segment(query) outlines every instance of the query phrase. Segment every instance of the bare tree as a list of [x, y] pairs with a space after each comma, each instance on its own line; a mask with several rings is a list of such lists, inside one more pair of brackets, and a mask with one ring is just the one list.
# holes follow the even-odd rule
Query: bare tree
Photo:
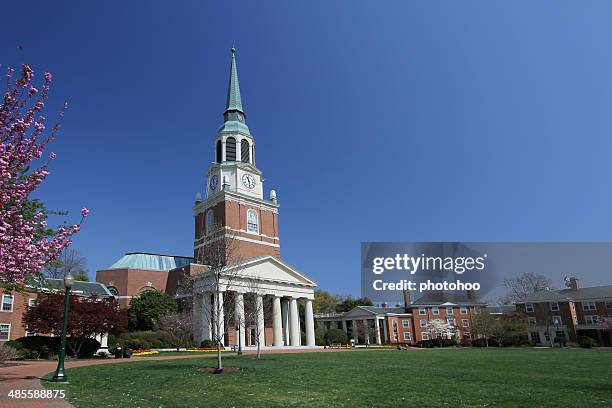
[[193, 331], [192, 328], [193, 327], [192, 314], [191, 310], [165, 315], [160, 317], [158, 321], [160, 329], [168, 333], [169, 334], [173, 344], [179, 352], [180, 347], [186, 347], [191, 339]]
[[249, 279], [247, 284], [248, 292], [244, 297], [244, 328], [252, 328], [255, 339], [255, 343], [257, 348], [257, 353], [256, 358], [260, 359], [261, 346], [262, 340], [265, 336], [265, 328], [264, 317], [266, 313], [268, 304], [265, 299], [255, 277], [254, 279]]
[[503, 283], [507, 290], [507, 297], [512, 301], [517, 302], [521, 301], [527, 297], [541, 291], [551, 288], [551, 281], [543, 275], [529, 272], [516, 277], [505, 279]]
[[61, 279], [69, 272], [74, 276], [76, 280], [86, 281], [88, 280], [88, 276], [86, 264], [86, 260], [75, 247], [66, 247], [59, 255], [56, 260], [49, 263], [44, 270], [45, 275], [50, 278]]
[[238, 241], [233, 233], [221, 225], [216, 224], [209, 227], [204, 236], [195, 242], [200, 244], [196, 251], [196, 262], [208, 268], [203, 272], [190, 278], [199, 282], [197, 287], [205, 293], [213, 293], [212, 303], [205, 295], [202, 304], [202, 311], [212, 318], [212, 327], [211, 340], [217, 345], [217, 363], [216, 372], [221, 373], [223, 369], [221, 349], [224, 347], [226, 312], [224, 311], [229, 310], [228, 317], [233, 309], [230, 305], [230, 297], [223, 294], [230, 290], [236, 277], [241, 273], [243, 263], [240, 258]]
[[490, 313], [483, 309], [480, 314], [471, 316], [471, 325], [475, 334], [480, 337], [485, 339], [485, 344], [488, 349], [489, 345], [489, 340], [494, 334], [496, 319], [494, 315]]

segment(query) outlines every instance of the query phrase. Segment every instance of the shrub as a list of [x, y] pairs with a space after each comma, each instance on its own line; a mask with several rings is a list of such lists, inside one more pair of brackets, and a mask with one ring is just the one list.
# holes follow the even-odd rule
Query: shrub
[[[61, 337], [37, 336], [22, 337], [14, 341], [10, 342], [10, 346], [14, 347], [19, 353], [21, 359], [50, 359], [59, 353], [61, 342]], [[92, 338], [88, 338], [84, 340], [78, 355], [79, 358], [91, 358], [100, 347], [100, 343], [96, 340]], [[74, 357], [72, 350], [67, 343], [66, 348], [66, 355]]]
[[347, 334], [343, 331], [339, 329], [335, 328], [330, 328], [325, 335], [324, 338], [327, 345], [336, 344], [348, 344], [349, 340]]
[[8, 360], [14, 360], [20, 357], [20, 354], [17, 349], [9, 345], [4, 343], [0, 343], [0, 363], [3, 363]]
[[587, 336], [583, 336], [579, 337], [578, 342], [579, 346], [583, 348], [591, 348], [598, 345], [597, 341]]
[[[486, 347], [487, 343], [487, 342], [484, 338], [480, 338], [472, 341], [472, 346], [475, 347]], [[499, 346], [499, 344], [497, 340], [493, 338], [489, 338], [488, 341], [488, 346], [491, 347], [495, 347]]]
[[422, 340], [417, 342], [416, 345], [419, 347], [425, 348], [446, 347], [452, 347], [457, 345], [456, 341], [451, 339], [442, 339], [440, 342], [440, 339], [435, 339], [431, 340]]
[[[175, 348], [175, 341], [172, 335], [164, 331], [139, 331], [137, 332], [125, 333], [119, 336], [109, 336], [108, 345], [112, 350], [118, 346], [125, 347], [132, 349], [150, 349], [171, 348]], [[187, 345], [186, 347], [195, 346], [192, 340]]]
[[216, 348], [216, 344], [213, 340], [205, 339], [207, 340], [203, 340], [200, 345], [201, 348]]

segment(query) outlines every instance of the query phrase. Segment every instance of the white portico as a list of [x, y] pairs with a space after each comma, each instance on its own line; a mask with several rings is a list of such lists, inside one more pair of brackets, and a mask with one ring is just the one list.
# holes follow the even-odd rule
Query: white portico
[[[277, 347], [288, 346], [300, 346], [315, 347], [314, 320], [312, 302], [314, 298], [315, 282], [278, 258], [270, 254], [246, 260], [239, 265], [230, 267], [220, 275], [218, 296], [216, 278], [211, 274], [205, 272], [195, 277], [193, 307], [194, 338], [198, 344], [204, 339], [215, 339], [214, 332], [219, 325], [214, 324], [215, 316], [219, 317], [222, 341], [225, 346], [244, 345], [254, 345], [254, 341], [247, 338], [252, 334], [258, 336], [260, 345]], [[302, 345], [298, 302], [303, 302], [304, 306], [305, 344]], [[251, 303], [250, 313], [255, 313], [255, 319], [245, 319], [245, 299], [248, 295], [256, 301]], [[245, 321], [253, 327], [244, 327]]]

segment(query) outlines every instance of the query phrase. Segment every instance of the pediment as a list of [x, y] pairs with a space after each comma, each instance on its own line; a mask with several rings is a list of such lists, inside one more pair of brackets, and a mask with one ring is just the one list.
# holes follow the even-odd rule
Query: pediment
[[227, 273], [232, 273], [232, 271], [236, 271], [237, 276], [258, 280], [314, 287], [317, 284], [311, 279], [294, 268], [282, 260], [273, 256], [267, 255], [267, 256], [255, 258], [247, 260], [240, 265], [229, 269]]
[[348, 318], [368, 317], [375, 316], [376, 314], [370, 311], [369, 311], [358, 306], [345, 313], [343, 317]]

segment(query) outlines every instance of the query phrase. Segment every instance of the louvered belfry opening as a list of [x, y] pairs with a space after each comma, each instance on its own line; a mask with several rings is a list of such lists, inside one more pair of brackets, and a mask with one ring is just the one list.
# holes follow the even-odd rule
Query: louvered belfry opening
[[241, 161], [245, 163], [249, 163], [250, 162], [249, 153], [250, 148], [249, 143], [245, 138], [241, 142]]
[[231, 162], [235, 162], [236, 160], [236, 139], [232, 137], [228, 137], [226, 140], [226, 161]]
[[219, 140], [216, 145], [216, 161], [217, 163], [221, 163], [222, 161], [222, 142]]

